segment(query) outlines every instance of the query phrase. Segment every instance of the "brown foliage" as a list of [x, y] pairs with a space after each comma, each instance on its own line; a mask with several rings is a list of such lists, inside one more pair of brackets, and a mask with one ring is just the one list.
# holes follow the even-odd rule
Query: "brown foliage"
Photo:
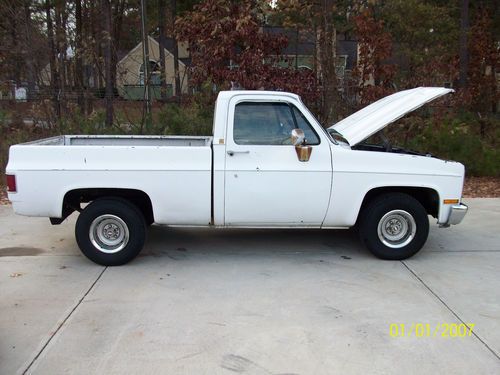
[[495, 75], [498, 69], [498, 64], [500, 61], [500, 51], [492, 33], [492, 21], [491, 17], [485, 9], [479, 11], [473, 23], [470, 31], [469, 46], [469, 53], [470, 57], [468, 71], [468, 80], [466, 89], [462, 94], [463, 103], [473, 111], [481, 113], [496, 112], [496, 106], [500, 98]]
[[359, 58], [357, 67], [353, 70], [353, 76], [357, 83], [360, 105], [366, 105], [392, 92], [393, 90], [392, 81], [396, 70], [396, 66], [386, 62], [392, 56], [392, 37], [384, 28], [383, 22], [374, 18], [373, 12], [369, 7], [354, 18], [355, 28], [358, 38]]
[[206, 0], [195, 6], [193, 11], [187, 13], [176, 21], [177, 39], [189, 42], [192, 65], [190, 80], [192, 84], [199, 85], [208, 81], [213, 83], [222, 89], [234, 86], [252, 89], [286, 90], [298, 93], [307, 99], [312, 97], [316, 94], [315, 80], [312, 72], [296, 70], [282, 66], [286, 59], [282, 52], [288, 41], [283, 35], [271, 35], [262, 31], [259, 8], [256, 1], [244, 0], [237, 2], [229, 2], [221, 0]]

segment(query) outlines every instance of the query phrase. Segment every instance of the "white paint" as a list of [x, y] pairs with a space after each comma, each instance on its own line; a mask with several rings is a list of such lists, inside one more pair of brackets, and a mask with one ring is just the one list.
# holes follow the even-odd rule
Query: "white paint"
[[123, 188], [140, 190], [148, 194], [153, 204], [155, 221], [159, 223], [207, 225], [210, 221], [211, 191], [211, 151], [209, 146], [94, 146], [38, 145], [34, 143], [14, 146], [10, 148], [8, 172], [16, 175], [18, 193], [8, 194], [16, 213], [29, 216], [62, 217], [62, 200], [68, 191], [84, 188]]
[[401, 117], [425, 104], [455, 90], [437, 87], [417, 87], [419, 88], [401, 91], [383, 98], [373, 103], [358, 111], [330, 127], [337, 131], [348, 141], [351, 146], [354, 146]]
[[233, 95], [229, 102], [226, 149], [241, 153], [236, 153], [232, 156], [226, 156], [225, 183], [225, 225], [263, 225], [267, 226], [300, 225], [321, 226], [326, 213], [330, 196], [332, 171], [329, 139], [320, 129], [321, 143], [314, 147], [309, 162], [299, 162], [293, 145], [239, 145], [233, 141], [233, 120], [236, 103], [253, 101], [268, 102], [285, 101], [298, 107], [302, 106], [298, 98], [292, 97], [286, 98], [260, 93], [245, 93]]
[[[135, 189], [145, 192], [152, 201], [155, 222], [162, 224], [208, 226], [211, 220], [212, 168], [213, 172], [213, 223], [216, 227], [231, 226], [256, 227], [350, 227], [356, 222], [362, 202], [367, 192], [378, 187], [424, 187], [436, 190], [440, 199], [460, 199], [463, 185], [464, 168], [462, 164], [429, 157], [381, 152], [352, 150], [348, 145], [334, 142], [303, 104], [298, 96], [290, 93], [257, 91], [229, 91], [219, 93], [214, 120], [213, 137], [130, 137], [64, 136], [11, 147], [7, 173], [16, 175], [18, 192], [8, 194], [16, 213], [29, 216], [62, 217], [62, 200], [69, 190], [85, 188], [120, 188]], [[299, 162], [293, 146], [261, 146], [237, 145], [232, 138], [234, 107], [240, 100], [261, 101], [279, 101], [293, 104], [301, 111], [320, 137], [321, 143], [313, 148], [311, 159], [307, 162]], [[425, 101], [451, 91], [447, 89], [425, 88], [408, 91], [385, 102], [394, 111], [393, 115], [380, 104], [372, 108], [374, 127], [357, 135], [356, 114], [341, 122], [341, 129], [353, 143], [382, 124]], [[438, 223], [447, 221], [450, 207], [440, 204]], [[370, 126], [368, 111], [361, 110], [357, 117], [360, 123]], [[227, 150], [248, 151], [248, 153], [229, 156]]]

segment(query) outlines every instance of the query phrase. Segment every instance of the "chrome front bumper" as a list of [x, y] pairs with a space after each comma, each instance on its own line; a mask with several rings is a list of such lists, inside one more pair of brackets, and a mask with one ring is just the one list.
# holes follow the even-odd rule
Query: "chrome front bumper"
[[454, 225], [458, 224], [462, 221], [468, 210], [468, 206], [465, 205], [461, 203], [458, 205], [453, 205], [451, 208], [450, 213], [448, 219], [445, 223], [441, 224], [440, 223], [440, 227], [449, 227], [450, 225]]

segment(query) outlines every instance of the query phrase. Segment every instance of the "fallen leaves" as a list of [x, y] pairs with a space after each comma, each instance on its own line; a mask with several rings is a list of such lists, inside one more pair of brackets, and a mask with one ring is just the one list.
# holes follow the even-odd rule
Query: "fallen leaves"
[[500, 197], [500, 177], [467, 177], [465, 181], [463, 195], [466, 198], [487, 198]]
[[4, 188], [1, 188], [0, 191], [0, 205], [5, 205], [9, 204], [9, 201], [7, 197], [7, 194]]

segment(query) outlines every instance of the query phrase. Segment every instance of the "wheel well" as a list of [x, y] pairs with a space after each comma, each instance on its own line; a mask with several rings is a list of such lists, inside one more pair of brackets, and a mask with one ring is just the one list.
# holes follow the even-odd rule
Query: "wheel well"
[[140, 190], [132, 189], [100, 188], [85, 188], [83, 189], [77, 189], [69, 191], [65, 195], [63, 201], [63, 216], [61, 220], [62, 221], [74, 211], [81, 211], [81, 203], [87, 203], [102, 197], [117, 197], [125, 199], [132, 203], [141, 210], [147, 223], [154, 223], [154, 217], [152, 203], [148, 195], [144, 192]]
[[361, 206], [360, 213], [365, 208], [367, 204], [375, 198], [383, 194], [392, 193], [404, 193], [411, 196], [420, 202], [430, 216], [437, 218], [439, 213], [439, 195], [437, 191], [431, 188], [419, 187], [381, 187], [379, 188], [375, 188], [369, 191], [364, 198]]

